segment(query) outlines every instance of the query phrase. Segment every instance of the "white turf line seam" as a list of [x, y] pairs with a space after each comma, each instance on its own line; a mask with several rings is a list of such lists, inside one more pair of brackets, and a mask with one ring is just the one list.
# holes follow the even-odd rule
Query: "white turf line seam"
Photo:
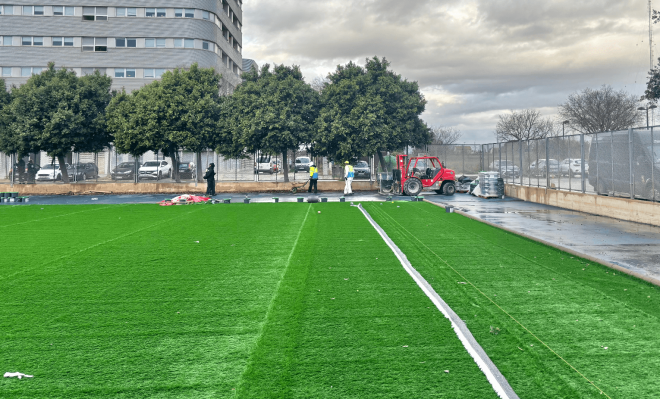
[[491, 385], [499, 397], [503, 399], [518, 399], [517, 394], [513, 390], [505, 378], [490, 359], [483, 349], [478, 343], [465, 324], [458, 316], [442, 299], [429, 284], [414, 268], [410, 263], [405, 255], [378, 224], [373, 219], [367, 211], [360, 205], [357, 206], [393, 252], [408, 273], [427, 296], [451, 323], [453, 329], [463, 345], [485, 375]]

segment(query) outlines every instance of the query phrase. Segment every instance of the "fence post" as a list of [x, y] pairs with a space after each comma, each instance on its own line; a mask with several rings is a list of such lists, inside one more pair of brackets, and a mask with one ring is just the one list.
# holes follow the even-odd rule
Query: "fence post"
[[15, 167], [16, 163], [15, 159], [15, 155], [13, 152], [10, 156], [10, 171], [11, 169], [10, 178], [10, 187], [13, 188], [14, 182], [14, 177], [16, 172]]
[[520, 186], [522, 186], [524, 185], [524, 181], [523, 176], [524, 178], [523, 159], [523, 150], [522, 148], [523, 144], [523, 140], [520, 140], [519, 143], [519, 148], [520, 168]]
[[586, 170], [585, 159], [585, 138], [584, 134], [580, 134], [581, 158], [581, 191], [583, 194], [586, 193], [586, 178], [585, 174]]
[[651, 155], [652, 159], [651, 166], [651, 178], [652, 184], [651, 182], [652, 190], [652, 200], [654, 203], [656, 199], [655, 196], [655, 180], [654, 176], [655, 162], [656, 157], [655, 153], [654, 142], [654, 131], [652, 127], [651, 129]]
[[[610, 145], [611, 163], [611, 185], [612, 195], [614, 196], [615, 192], [614, 177], [614, 169], [615, 171], [614, 163], [614, 159], [613, 152], [614, 154], [613, 137], [613, 131], [611, 131], [610, 134], [611, 141]], [[609, 192], [608, 190], [608, 194], [609, 196]]]
[[501, 171], [502, 156], [501, 152], [502, 142], [498, 143], [498, 151], [499, 155], [498, 170], [500, 175], [500, 179], [502, 177], [501, 174], [502, 174]]
[[629, 143], [629, 157], [630, 179], [630, 198], [634, 200], [635, 185], [634, 181], [633, 146], [633, 133], [632, 128], [629, 128], [628, 133]]
[[545, 145], [546, 155], [545, 163], [546, 173], [546, 190], [551, 187], [550, 186], [550, 182], [549, 163], [549, 139], [547, 136], [545, 140], [546, 141]]

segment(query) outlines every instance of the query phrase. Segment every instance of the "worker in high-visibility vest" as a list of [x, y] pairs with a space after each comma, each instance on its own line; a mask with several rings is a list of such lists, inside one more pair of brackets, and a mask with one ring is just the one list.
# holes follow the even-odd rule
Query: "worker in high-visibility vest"
[[354, 169], [352, 165], [351, 166], [349, 160], [344, 163], [346, 164], [345, 169], [345, 181], [346, 181], [345, 185], [344, 194], [347, 195], [353, 195], [352, 188], [352, 183], [354, 176]]
[[308, 191], [310, 194], [312, 191], [312, 187], [314, 187], [314, 193], [317, 193], [318, 170], [318, 169], [314, 163], [313, 162], [310, 166], [309, 170], [310, 174], [310, 183]]

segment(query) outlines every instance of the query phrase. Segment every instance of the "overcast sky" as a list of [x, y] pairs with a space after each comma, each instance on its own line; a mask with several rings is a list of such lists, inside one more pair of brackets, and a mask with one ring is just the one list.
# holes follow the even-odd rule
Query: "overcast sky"
[[493, 142], [497, 115], [522, 108], [538, 108], [545, 116], [554, 117], [557, 105], [565, 100], [569, 94], [587, 87], [595, 88], [605, 84], [642, 96], [649, 67], [648, 10], [646, 0], [384, 0], [244, 0], [243, 57], [257, 60], [258, 65], [279, 63], [300, 65], [307, 81], [325, 76], [338, 66], [352, 60], [363, 65], [366, 57], [378, 56], [387, 58], [395, 71], [409, 80], [418, 81], [428, 102], [423, 118], [429, 125], [454, 126], [464, 133], [463, 141], [480, 143]]

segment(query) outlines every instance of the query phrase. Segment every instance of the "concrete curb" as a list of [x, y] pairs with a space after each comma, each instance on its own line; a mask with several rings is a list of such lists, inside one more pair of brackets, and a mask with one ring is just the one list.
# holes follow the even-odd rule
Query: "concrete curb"
[[[623, 267], [604, 260], [574, 250], [527, 234], [487, 221], [465, 212], [459, 210], [455, 210], [456, 213], [471, 219], [511, 233], [543, 244], [590, 261], [603, 265], [620, 272], [640, 279], [660, 287], [660, 280], [632, 271]], [[443, 204], [436, 203], [426, 200], [423, 201], [439, 207], [444, 208]]]

